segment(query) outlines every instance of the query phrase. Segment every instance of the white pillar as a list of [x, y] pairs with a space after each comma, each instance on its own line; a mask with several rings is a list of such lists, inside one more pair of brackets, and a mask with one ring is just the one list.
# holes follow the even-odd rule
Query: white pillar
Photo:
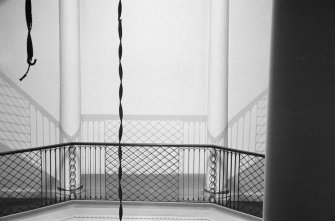
[[67, 134], [71, 140], [66, 141], [74, 141], [78, 136], [80, 128], [81, 105], [80, 74], [80, 29], [79, 0], [59, 0], [59, 17], [60, 43], [59, 47], [60, 55], [60, 116], [61, 130]]
[[307, 1], [299, 0], [275, 0], [274, 4], [270, 85], [269, 95], [268, 134], [266, 154], [264, 217], [264, 221], [298, 221], [335, 220], [335, 159], [335, 86], [335, 17], [333, 0], [311, 0]]
[[[227, 136], [228, 130], [228, 61], [229, 39], [229, 0], [210, 0], [210, 14], [209, 37], [209, 61], [208, 84], [208, 135], [209, 143], [212, 144], [227, 146], [228, 144]], [[210, 198], [216, 197], [214, 193], [215, 192], [223, 191], [224, 187], [223, 180], [220, 181], [221, 187], [219, 187], [219, 182], [218, 178], [220, 172], [222, 177], [223, 170], [217, 167], [216, 177], [213, 186], [213, 177], [210, 177], [210, 161], [216, 158], [216, 164], [219, 165], [219, 162], [223, 160], [223, 158], [219, 159], [214, 150], [209, 154], [207, 165], [207, 182], [206, 189], [210, 196]]]
[[[80, 27], [79, 0], [59, 0], [59, 29], [60, 43], [59, 47], [60, 55], [60, 126], [61, 130], [60, 135], [61, 142], [70, 142], [78, 140], [78, 136], [80, 131], [81, 113], [81, 91], [80, 84], [81, 86], [80, 73]], [[67, 148], [63, 157], [65, 168], [61, 168], [65, 173], [65, 180], [63, 188], [67, 190], [74, 189], [80, 186], [80, 177], [79, 154], [78, 147], [75, 151], [74, 163], [72, 158], [70, 159], [69, 155], [73, 155], [73, 149]], [[69, 171], [74, 167], [75, 176]], [[71, 194], [70, 197], [74, 196], [76, 194]], [[75, 182], [73, 182], [73, 177], [75, 177]], [[75, 183], [75, 188], [74, 188], [73, 183]]]
[[208, 132], [209, 142], [216, 144], [227, 145], [227, 139], [228, 107], [228, 66], [229, 34], [229, 0], [210, 0], [210, 16], [209, 39], [209, 62], [208, 85]]

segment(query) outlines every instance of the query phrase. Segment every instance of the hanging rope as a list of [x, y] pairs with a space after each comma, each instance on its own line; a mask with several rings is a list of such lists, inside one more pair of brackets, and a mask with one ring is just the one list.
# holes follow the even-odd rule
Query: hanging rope
[[123, 216], [122, 197], [122, 188], [121, 184], [122, 178], [122, 150], [121, 143], [123, 132], [123, 110], [122, 105], [123, 87], [122, 83], [123, 75], [123, 71], [121, 62], [122, 54], [122, 22], [121, 18], [122, 10], [122, 4], [121, 0], [119, 0], [118, 9], [118, 28], [119, 42], [120, 40], [118, 52], [119, 60], [119, 76], [120, 80], [119, 93], [119, 115], [120, 119], [119, 134], [118, 138], [119, 138], [118, 152], [119, 162], [118, 178], [119, 184], [119, 191], [118, 189], [120, 205], [119, 206], [119, 217], [120, 221], [121, 221]]
[[25, 9], [26, 21], [28, 30], [27, 43], [27, 59], [28, 67], [26, 72], [20, 79], [21, 82], [27, 75], [30, 69], [30, 66], [32, 66], [36, 64], [36, 58], [32, 63], [33, 55], [33, 46], [31, 36], [30, 34], [32, 26], [32, 13], [31, 0], [26, 0], [25, 5]]

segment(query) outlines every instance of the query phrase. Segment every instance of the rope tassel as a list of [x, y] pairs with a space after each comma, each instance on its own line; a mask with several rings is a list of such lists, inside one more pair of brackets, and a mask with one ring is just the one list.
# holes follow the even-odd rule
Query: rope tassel
[[122, 192], [122, 184], [121, 186], [122, 178], [122, 148], [121, 143], [123, 132], [123, 110], [122, 105], [123, 87], [122, 83], [123, 75], [123, 70], [121, 62], [122, 54], [122, 22], [121, 18], [122, 12], [122, 4], [121, 0], [119, 0], [118, 7], [118, 28], [119, 42], [120, 40], [118, 52], [119, 62], [119, 76], [120, 80], [119, 93], [119, 116], [120, 120], [119, 133], [118, 139], [119, 137], [119, 145], [118, 149], [119, 165], [118, 176], [119, 186], [118, 191], [120, 204], [119, 207], [119, 220], [122, 221], [123, 214], [122, 197], [123, 199]]
[[28, 30], [27, 43], [27, 59], [28, 67], [26, 73], [18, 80], [22, 81], [27, 75], [30, 69], [30, 65], [31, 66], [35, 65], [37, 60], [35, 58], [33, 61], [33, 45], [31, 36], [32, 22], [32, 13], [31, 0], [26, 0], [25, 5], [25, 9], [26, 21]]

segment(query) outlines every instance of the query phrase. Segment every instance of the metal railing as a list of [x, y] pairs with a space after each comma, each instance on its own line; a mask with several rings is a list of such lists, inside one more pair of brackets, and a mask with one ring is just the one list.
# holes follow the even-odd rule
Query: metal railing
[[[118, 115], [88, 115], [86, 114], [81, 116], [81, 131], [80, 136], [73, 139], [61, 130], [59, 122], [45, 109], [0, 71], [0, 151], [14, 149], [23, 149], [60, 143], [65, 140], [69, 141], [92, 142], [117, 142]], [[207, 132], [207, 116], [201, 115], [196, 116], [182, 115], [126, 115], [124, 121], [125, 130], [128, 131], [124, 138], [125, 142], [156, 143], [191, 144], [207, 144], [220, 143], [220, 141], [213, 142]], [[264, 153], [265, 148], [266, 134], [267, 90], [264, 90], [228, 122], [228, 147], [236, 149], [260, 153]]]
[[[125, 142], [158, 143], [189, 144], [205, 144], [222, 143], [224, 137], [218, 137], [215, 141], [208, 135], [207, 124], [207, 116], [203, 115], [125, 115], [123, 125], [127, 132], [123, 138]], [[267, 117], [267, 90], [264, 90], [238, 113], [228, 122], [228, 147], [239, 150], [243, 150], [258, 153], [265, 153]], [[118, 115], [106, 114], [86, 114], [81, 116], [81, 132], [79, 140], [82, 142], [117, 142], [119, 119]]]
[[[210, 145], [131, 144], [122, 144], [124, 153], [122, 162], [123, 170], [122, 184], [123, 188], [123, 200], [128, 201], [138, 201], [208, 203], [213, 203], [261, 217], [264, 185], [264, 155]], [[0, 154], [0, 217], [73, 199], [80, 200], [118, 200], [117, 169], [118, 163], [117, 144], [111, 143], [69, 143], [25, 150], [19, 150]]]
[[45, 109], [4, 74], [0, 70], [0, 148], [9, 150], [18, 149], [23, 149], [40, 146], [55, 144], [59, 143], [61, 137], [65, 139], [69, 137], [66, 134], [60, 130], [60, 126], [58, 121]]

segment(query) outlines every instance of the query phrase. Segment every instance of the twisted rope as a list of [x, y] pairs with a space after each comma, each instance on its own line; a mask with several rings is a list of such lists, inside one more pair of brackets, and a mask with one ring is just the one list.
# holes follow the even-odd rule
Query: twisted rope
[[30, 32], [31, 34], [32, 22], [32, 13], [31, 0], [26, 0], [25, 4], [25, 8], [26, 20], [28, 30], [27, 43], [27, 59], [28, 67], [26, 73], [18, 80], [22, 81], [27, 75], [30, 69], [30, 66], [32, 66], [36, 64], [36, 59], [33, 60], [35, 61], [32, 61], [33, 57], [33, 46], [31, 37]]
[[123, 110], [122, 105], [123, 87], [122, 83], [123, 75], [123, 71], [121, 62], [122, 54], [122, 22], [121, 18], [122, 10], [122, 4], [121, 0], [119, 0], [118, 7], [118, 30], [119, 40], [120, 40], [118, 52], [119, 60], [119, 76], [120, 80], [119, 93], [119, 116], [120, 120], [119, 133], [118, 139], [119, 138], [118, 152], [119, 162], [118, 179], [119, 183], [119, 187], [118, 191], [120, 204], [119, 207], [119, 217], [120, 221], [121, 221], [123, 216], [122, 195], [122, 188], [121, 184], [122, 180], [122, 150], [121, 143], [123, 132]]

